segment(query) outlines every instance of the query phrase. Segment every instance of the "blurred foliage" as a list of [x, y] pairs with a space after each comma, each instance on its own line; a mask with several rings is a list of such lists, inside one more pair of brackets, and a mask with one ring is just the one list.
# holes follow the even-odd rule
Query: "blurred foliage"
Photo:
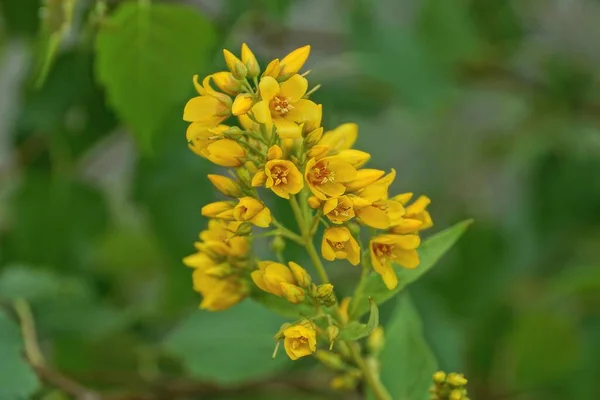
[[[388, 341], [382, 359], [383, 379], [397, 399], [416, 399], [429, 382], [423, 371], [460, 370], [469, 378], [469, 392], [472, 399], [579, 400], [600, 398], [600, 310], [600, 92], [598, 48], [600, 4], [592, 0], [552, 0], [368, 1], [253, 0], [249, 1], [71, 1], [72, 10], [61, 9], [59, 0], [0, 0], [0, 305], [0, 400], [29, 398], [58, 399], [98, 390], [123, 397], [263, 399], [351, 398], [328, 391], [328, 376], [307, 360], [291, 365], [282, 355], [271, 361], [272, 338], [281, 320], [250, 301], [220, 315], [194, 311], [198, 299], [191, 288], [190, 271], [180, 264], [204, 224], [198, 209], [215, 195], [205, 176], [210, 167], [187, 149], [180, 109], [193, 91], [191, 75], [224, 68], [219, 49], [247, 41], [261, 59], [278, 57], [298, 45], [312, 44], [312, 79], [324, 84], [314, 99], [325, 104], [325, 126], [353, 120], [362, 126], [358, 145], [373, 154], [373, 167], [393, 166], [398, 172], [397, 190], [414, 188], [431, 196], [436, 233], [472, 216], [475, 221], [453, 250], [407, 292], [380, 307]], [[24, 298], [31, 307], [39, 341], [49, 365], [84, 386], [62, 393], [47, 379], [41, 384], [23, 359], [23, 346], [13, 302]], [[340, 293], [350, 293], [358, 273], [335, 263], [330, 274], [344, 282]], [[287, 211], [274, 204], [274, 211], [285, 221]]]

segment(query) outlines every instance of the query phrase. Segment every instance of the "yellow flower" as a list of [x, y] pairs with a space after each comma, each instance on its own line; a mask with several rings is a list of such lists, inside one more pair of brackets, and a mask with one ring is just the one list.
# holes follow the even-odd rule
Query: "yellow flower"
[[341, 196], [337, 198], [332, 198], [325, 201], [323, 205], [323, 212], [327, 217], [330, 221], [336, 224], [341, 224], [353, 218], [355, 215], [352, 202], [348, 196]]
[[266, 163], [264, 172], [266, 177], [266, 187], [271, 189], [274, 193], [283, 198], [289, 199], [291, 194], [296, 194], [302, 190], [304, 183], [302, 175], [294, 163], [287, 160], [279, 160], [271, 160]]
[[372, 265], [375, 271], [382, 276], [384, 282], [389, 290], [394, 289], [398, 283], [397, 277], [393, 268], [392, 264], [396, 263], [403, 267], [412, 269], [418, 266], [419, 262], [419, 256], [416, 250], [420, 243], [419, 235], [402, 235], [384, 234], [372, 238], [370, 242], [370, 250]]
[[323, 146], [327, 146], [331, 152], [335, 153], [344, 150], [350, 149], [355, 142], [358, 136], [358, 125], [355, 123], [345, 123], [332, 130], [324, 133], [318, 145]]
[[259, 269], [252, 272], [251, 277], [255, 284], [262, 290], [280, 297], [284, 297], [284, 293], [282, 287], [282, 283], [297, 285], [297, 283], [290, 268], [280, 263], [269, 261], [260, 261], [258, 264]]
[[241, 49], [241, 58], [247, 69], [247, 77], [252, 78], [257, 77], [260, 73], [260, 67], [255, 56], [246, 43], [243, 43]]
[[269, 77], [276, 78], [280, 75], [279, 74], [281, 68], [279, 59], [273, 59], [267, 66], [262, 76], [263, 77]]
[[184, 108], [183, 120], [190, 122], [195, 122], [201, 124], [206, 127], [213, 127], [219, 124], [229, 116], [232, 102], [228, 95], [215, 91], [210, 85], [210, 80], [213, 79], [213, 75], [208, 75], [203, 82], [203, 86], [200, 86], [197, 81], [197, 76], [194, 76], [194, 84], [200, 95], [189, 100]]
[[280, 62], [280, 66], [279, 77], [283, 80], [292, 75], [297, 74], [299, 70], [303, 67], [310, 54], [311, 46], [307, 45], [294, 50], [283, 58]]
[[239, 198], [242, 194], [240, 185], [232, 179], [225, 176], [213, 174], [208, 174], [208, 178], [216, 189], [225, 196]]
[[241, 81], [235, 79], [231, 73], [227, 71], [223, 71], [212, 74], [212, 79], [215, 84], [221, 91], [230, 95], [236, 95], [242, 90], [242, 86]]
[[348, 192], [353, 192], [361, 189], [375, 182], [385, 174], [385, 172], [381, 170], [373, 169], [361, 169], [357, 171], [356, 178], [349, 182], [345, 183]]
[[234, 116], [238, 116], [246, 114], [252, 107], [253, 103], [253, 98], [251, 94], [246, 93], [242, 93], [237, 95], [232, 105], [232, 113]]
[[307, 80], [303, 77], [299, 75], [295, 75], [286, 81], [280, 84], [273, 78], [269, 76], [263, 76], [259, 84], [261, 100], [252, 107], [252, 112], [256, 120], [260, 123], [264, 124], [270, 132], [274, 123], [280, 138], [300, 138], [302, 133], [302, 126], [300, 125], [306, 121], [313, 121], [318, 118], [319, 107], [313, 102], [302, 98], [306, 93], [308, 86]]
[[194, 290], [202, 294], [203, 298], [199, 308], [211, 311], [218, 311], [226, 309], [238, 303], [247, 296], [247, 291], [243, 284], [234, 277], [224, 279], [216, 278], [206, 273], [206, 269], [198, 268], [194, 270], [193, 277]]
[[353, 265], [358, 265], [360, 261], [360, 248], [357, 242], [346, 227], [332, 227], [326, 229], [323, 235], [321, 252], [324, 258], [329, 261], [333, 261], [335, 259], [346, 259]]
[[308, 161], [305, 173], [305, 177], [310, 189], [315, 196], [322, 200], [325, 200], [332, 197], [338, 197], [344, 194], [346, 189], [344, 183], [352, 181], [356, 176], [356, 170], [350, 163], [340, 160], [335, 159], [328, 157], [317, 160], [313, 158]]
[[370, 157], [371, 157], [369, 153], [358, 150], [351, 149], [347, 149], [341, 151], [336, 154], [330, 156], [329, 158], [344, 161], [350, 164], [356, 168], [358, 168], [362, 166], [369, 161]]
[[300, 287], [307, 288], [311, 285], [312, 281], [311, 277], [305, 269], [298, 264], [290, 261], [288, 264], [293, 276], [297, 283]]
[[213, 128], [209, 128], [199, 123], [191, 123], [187, 130], [186, 136], [190, 149], [199, 155], [218, 165], [228, 167], [234, 167], [241, 166], [244, 162], [246, 155], [244, 148], [234, 140], [228, 139], [224, 139], [222, 133], [230, 128], [225, 125], [219, 125]]
[[231, 201], [220, 201], [216, 202], [210, 203], [202, 207], [201, 214], [206, 217], [223, 219], [234, 220], [233, 209], [236, 205]]
[[232, 229], [231, 222], [220, 219], [211, 219], [208, 224], [208, 229], [201, 232], [199, 236], [201, 241], [195, 243], [196, 248], [201, 251], [216, 253], [222, 256], [227, 256], [239, 259], [247, 256], [249, 244], [247, 238], [236, 236], [234, 235], [235, 229]]
[[[431, 200], [426, 196], [421, 196], [409, 206], [405, 207], [405, 213], [398, 223], [390, 228], [390, 232], [397, 234], [404, 234], [416, 232], [429, 228], [433, 226], [433, 222], [429, 213], [425, 208], [430, 204]], [[397, 201], [401, 204], [406, 205], [412, 197], [412, 193], [405, 193], [394, 197], [393, 200]]]
[[223, 54], [228, 68], [236, 79], [241, 80], [246, 78], [248, 71], [246, 65], [238, 58], [234, 55], [229, 50], [223, 49]]
[[380, 179], [357, 192], [355, 197], [353, 197], [355, 213], [363, 224], [379, 229], [386, 229], [393, 225], [399, 223], [401, 218], [405, 211], [401, 203], [388, 199], [388, 189], [395, 177], [395, 169], [392, 172]]
[[283, 331], [284, 339], [284, 347], [286, 352], [290, 359], [294, 360], [311, 354], [316, 351], [317, 340], [316, 339], [316, 330], [314, 325], [310, 320], [305, 320], [288, 328]]
[[265, 228], [269, 226], [272, 219], [270, 209], [257, 199], [250, 197], [243, 197], [239, 199], [239, 203], [233, 208], [233, 217], [238, 221], [248, 221], [259, 227]]

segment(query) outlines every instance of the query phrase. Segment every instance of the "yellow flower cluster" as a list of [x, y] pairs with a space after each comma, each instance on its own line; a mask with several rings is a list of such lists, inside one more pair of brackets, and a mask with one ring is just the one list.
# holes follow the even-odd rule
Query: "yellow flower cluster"
[[[217, 190], [231, 199], [207, 204], [202, 209], [202, 215], [210, 218], [209, 227], [196, 245], [198, 252], [184, 259], [185, 264], [194, 268], [194, 288], [204, 296], [201, 307], [210, 310], [219, 310], [232, 306], [257, 289], [285, 299], [293, 304], [307, 303], [318, 309], [336, 304], [336, 299], [313, 243], [320, 226], [325, 225], [321, 241], [321, 256], [326, 260], [344, 259], [353, 265], [363, 264], [380, 274], [389, 290], [398, 285], [393, 263], [413, 269], [420, 263], [417, 249], [420, 243], [419, 231], [432, 226], [432, 219], [426, 209], [430, 201], [423, 195], [410, 204], [412, 193], [390, 196], [388, 191], [397, 174], [393, 169], [387, 174], [383, 170], [364, 168], [371, 154], [352, 148], [358, 137], [358, 125], [347, 122], [328, 132], [322, 126], [322, 107], [310, 98], [321, 85], [310, 88], [307, 78], [310, 71], [300, 73], [310, 53], [310, 46], [300, 47], [282, 58], [271, 60], [263, 70], [249, 47], [243, 43], [239, 58], [227, 49], [223, 51], [227, 70], [211, 74], [201, 81], [194, 75], [193, 82], [198, 94], [186, 104], [182, 118], [189, 123], [186, 135], [188, 145], [193, 152], [219, 166], [232, 168], [230, 176], [212, 175], [207, 176]], [[262, 235], [293, 241], [307, 248], [323, 282], [317, 286], [303, 267], [293, 262], [257, 261], [250, 254], [252, 232], [256, 227], [270, 230]], [[287, 354], [293, 359], [314, 353], [319, 326], [309, 319], [297, 322], [281, 332]], [[270, 192], [288, 201], [300, 228], [299, 234], [284, 226], [276, 218], [260, 196]], [[366, 249], [361, 245], [360, 226], [369, 227], [373, 231]], [[339, 327], [332, 321], [324, 331], [331, 335]]]
[[433, 374], [433, 385], [429, 391], [431, 395], [430, 400], [469, 400], [468, 394], [466, 389], [467, 381], [463, 374], [455, 373], [446, 373], [442, 371], [438, 371]]

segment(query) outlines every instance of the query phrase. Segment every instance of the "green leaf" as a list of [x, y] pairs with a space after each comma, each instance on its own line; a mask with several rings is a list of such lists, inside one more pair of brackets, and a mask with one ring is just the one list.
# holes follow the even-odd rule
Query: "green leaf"
[[370, 315], [367, 324], [360, 323], [357, 321], [352, 321], [344, 328], [340, 334], [340, 339], [343, 340], [352, 340], [352, 341], [361, 339], [369, 335], [376, 329], [379, 324], [379, 311], [377, 306], [375, 302], [371, 299], [369, 299], [370, 303]]
[[284, 321], [252, 301], [246, 301], [228, 310], [217, 312], [197, 311], [192, 314], [170, 333], [164, 344], [167, 351], [180, 358], [191, 374], [196, 377], [221, 383], [234, 383], [263, 378], [281, 369], [289, 361], [282, 353], [275, 359], [270, 358], [275, 346], [274, 336]]
[[151, 145], [152, 135], [163, 128], [170, 110], [175, 106], [183, 102], [191, 87], [191, 80], [193, 75], [202, 71], [215, 39], [214, 31], [210, 23], [193, 9], [185, 6], [164, 4], [140, 5], [136, 3], [125, 3], [120, 6], [108, 20], [98, 35], [96, 43], [97, 59], [96, 70], [98, 79], [106, 86], [110, 102], [127, 125], [131, 128], [141, 144], [147, 148]]
[[37, 389], [39, 384], [35, 373], [22, 356], [23, 346], [19, 328], [5, 313], [0, 311], [0, 399], [25, 399], [30, 397]]
[[388, 290], [378, 274], [372, 274], [368, 275], [363, 284], [359, 287], [350, 304], [350, 315], [352, 319], [356, 319], [363, 315], [367, 310], [367, 299], [372, 298], [377, 304], [381, 304], [394, 296], [401, 291], [409, 284], [417, 280], [433, 267], [436, 263], [456, 242], [462, 235], [473, 221], [471, 220], [465, 220], [429, 238], [420, 246], [419, 251], [421, 262], [419, 266], [415, 269], [411, 270], [394, 266], [398, 279], [398, 286], [393, 290]]
[[408, 295], [403, 295], [398, 298], [394, 313], [386, 329], [386, 342], [380, 356], [381, 370], [381, 379], [393, 399], [412, 400], [424, 400], [429, 399], [428, 389], [431, 384], [432, 374], [437, 370], [437, 362], [433, 353], [423, 336], [421, 320], [418, 313]]

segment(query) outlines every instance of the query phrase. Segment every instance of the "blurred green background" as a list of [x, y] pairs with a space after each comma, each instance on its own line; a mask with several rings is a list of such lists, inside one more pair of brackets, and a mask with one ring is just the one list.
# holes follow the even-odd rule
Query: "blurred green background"
[[[282, 354], [272, 362], [273, 335], [283, 320], [249, 301], [228, 311], [214, 314], [196, 311], [199, 298], [192, 290], [190, 272], [181, 262], [204, 224], [199, 207], [217, 197], [205, 175], [215, 169], [186, 148], [181, 108], [192, 94], [191, 75], [223, 70], [222, 47], [238, 53], [241, 42], [247, 42], [262, 63], [302, 45], [312, 44], [310, 83], [324, 85], [313, 98], [324, 105], [325, 128], [353, 120], [361, 125], [358, 147], [373, 154], [371, 167], [399, 171], [394, 189], [430, 195], [436, 232], [469, 216], [476, 220], [458, 244], [430, 273], [409, 289], [423, 320], [424, 332], [442, 368], [467, 374], [471, 399], [558, 400], [600, 399], [600, 59], [600, 2], [595, 0], [229, 0], [147, 1], [1, 0], [0, 17], [0, 301], [5, 312], [0, 315], [0, 399], [64, 399], [94, 391], [109, 399], [354, 399], [353, 395], [330, 392], [327, 375], [309, 359], [291, 364]], [[22, 345], [13, 307], [15, 299], [25, 299], [33, 312], [38, 340], [49, 368], [77, 385], [60, 389], [39, 382], [20, 356]], [[333, 269], [334, 279], [351, 287], [357, 272], [344, 265]], [[382, 307], [383, 323], [393, 311], [394, 303]]]

